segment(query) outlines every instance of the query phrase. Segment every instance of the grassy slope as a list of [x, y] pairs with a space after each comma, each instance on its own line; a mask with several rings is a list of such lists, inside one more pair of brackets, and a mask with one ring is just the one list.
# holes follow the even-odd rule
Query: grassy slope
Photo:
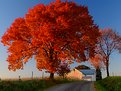
[[118, 77], [109, 77], [102, 80], [104, 81], [101, 81], [101, 85], [102, 83], [104, 87], [105, 86], [108, 90], [109, 91], [121, 91], [121, 77], [117, 76]]
[[107, 91], [106, 88], [105, 88], [101, 85], [99, 81], [97, 81], [96, 83], [95, 81], [95, 85], [96, 91]]
[[[100, 81], [98, 81], [95, 83], [97, 90], [97, 91], [121, 91], [121, 76], [116, 76], [118, 77], [109, 77], [104, 79]], [[107, 89], [108, 90], [106, 90], [106, 89]]]
[[0, 91], [42, 91], [47, 88], [58, 84], [65, 83], [73, 82], [74, 80], [60, 79], [58, 79], [53, 81], [51, 80], [33, 80], [19, 81], [1, 81], [0, 84]]

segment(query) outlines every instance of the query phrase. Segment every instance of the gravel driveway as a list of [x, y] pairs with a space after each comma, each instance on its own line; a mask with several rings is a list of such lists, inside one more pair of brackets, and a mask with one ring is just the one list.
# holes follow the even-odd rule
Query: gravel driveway
[[47, 91], [95, 91], [94, 87], [94, 83], [92, 82], [85, 82], [81, 81], [83, 82], [77, 82], [62, 84], [58, 85], [48, 89], [49, 90], [44, 90]]

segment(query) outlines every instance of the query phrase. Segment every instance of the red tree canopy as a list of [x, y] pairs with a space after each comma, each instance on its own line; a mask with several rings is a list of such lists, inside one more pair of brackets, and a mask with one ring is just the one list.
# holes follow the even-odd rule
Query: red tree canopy
[[80, 6], [74, 3], [75, 2], [71, 2], [65, 1], [67, 2], [61, 2], [60, 0], [56, 0], [56, 1], [51, 3], [47, 5], [39, 4], [35, 6], [26, 13], [24, 18], [17, 18], [7, 30], [3, 36], [2, 39], [2, 43], [6, 46], [8, 46], [8, 52], [9, 54], [7, 60], [9, 63], [9, 68], [10, 70], [14, 70], [23, 68], [23, 63], [26, 63], [30, 58], [34, 57], [37, 63], [37, 68], [40, 70], [45, 69], [49, 71], [50, 72], [55, 72], [61, 61], [68, 60], [74, 60], [74, 59], [79, 62], [84, 61], [86, 61], [86, 57], [93, 57], [95, 45], [97, 41], [97, 38], [99, 35], [98, 27], [94, 24], [91, 16], [89, 15], [88, 8], [80, 5]]
[[95, 54], [95, 56], [89, 59], [90, 63], [96, 68], [94, 69], [100, 69], [104, 68], [104, 61], [103, 63], [104, 60], [102, 56], [100, 55], [102, 54]]

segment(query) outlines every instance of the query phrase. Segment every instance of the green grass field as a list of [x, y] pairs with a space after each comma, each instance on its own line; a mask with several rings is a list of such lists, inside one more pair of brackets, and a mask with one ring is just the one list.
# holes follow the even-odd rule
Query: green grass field
[[[11, 81], [11, 80], [9, 81], [5, 80], [7, 81], [2, 80], [4, 81], [0, 81], [0, 91], [43, 91], [43, 90], [58, 84], [65, 83], [73, 82], [77, 80], [58, 79], [52, 81], [52, 80], [45, 79], [47, 80], [35, 79], [33, 80], [23, 80], [19, 81], [15, 80]], [[95, 91], [121, 91], [121, 77], [117, 77], [119, 76], [115, 77], [109, 77], [99, 81], [95, 82], [95, 86], [97, 90]]]
[[96, 91], [107, 91], [106, 88], [101, 85], [99, 81], [98, 81], [94, 83], [96, 84], [95, 85]]
[[63, 83], [67, 83], [75, 81], [73, 80], [62, 79], [58, 79], [51, 81], [53, 80], [46, 80], [48, 79], [44, 80], [40, 80], [34, 79], [36, 80], [27, 80], [21, 81], [23, 80], [19, 81], [1, 81], [0, 84], [0, 91], [43, 91], [43, 90], [55, 85]]
[[121, 76], [117, 76], [113, 77], [109, 77], [104, 79], [100, 81], [95, 82], [95, 83], [97, 90], [98, 91], [121, 91]]

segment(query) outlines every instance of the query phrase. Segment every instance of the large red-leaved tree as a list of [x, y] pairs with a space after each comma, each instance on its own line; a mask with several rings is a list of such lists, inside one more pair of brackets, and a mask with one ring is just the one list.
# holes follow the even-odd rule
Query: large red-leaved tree
[[80, 5], [78, 5], [73, 2], [69, 2], [67, 1], [63, 2], [60, 0], [56, 0], [56, 1], [51, 3], [47, 5], [39, 4], [35, 6], [26, 13], [24, 18], [17, 18], [7, 30], [3, 36], [2, 37], [2, 43], [6, 46], [8, 46], [8, 56], [7, 60], [9, 64], [9, 69], [11, 70], [22, 69], [23, 67], [23, 63], [25, 63], [30, 59], [33, 57], [35, 58], [37, 64], [37, 68], [40, 70], [44, 69], [50, 72], [50, 78], [53, 78], [54, 74], [57, 70], [58, 66], [60, 65], [61, 61], [74, 60], [78, 62], [85, 61], [86, 61], [86, 56], [91, 57], [94, 55], [94, 51], [95, 45], [97, 41], [97, 38], [99, 35], [98, 27], [94, 24], [91, 16], [89, 15], [88, 8]]

